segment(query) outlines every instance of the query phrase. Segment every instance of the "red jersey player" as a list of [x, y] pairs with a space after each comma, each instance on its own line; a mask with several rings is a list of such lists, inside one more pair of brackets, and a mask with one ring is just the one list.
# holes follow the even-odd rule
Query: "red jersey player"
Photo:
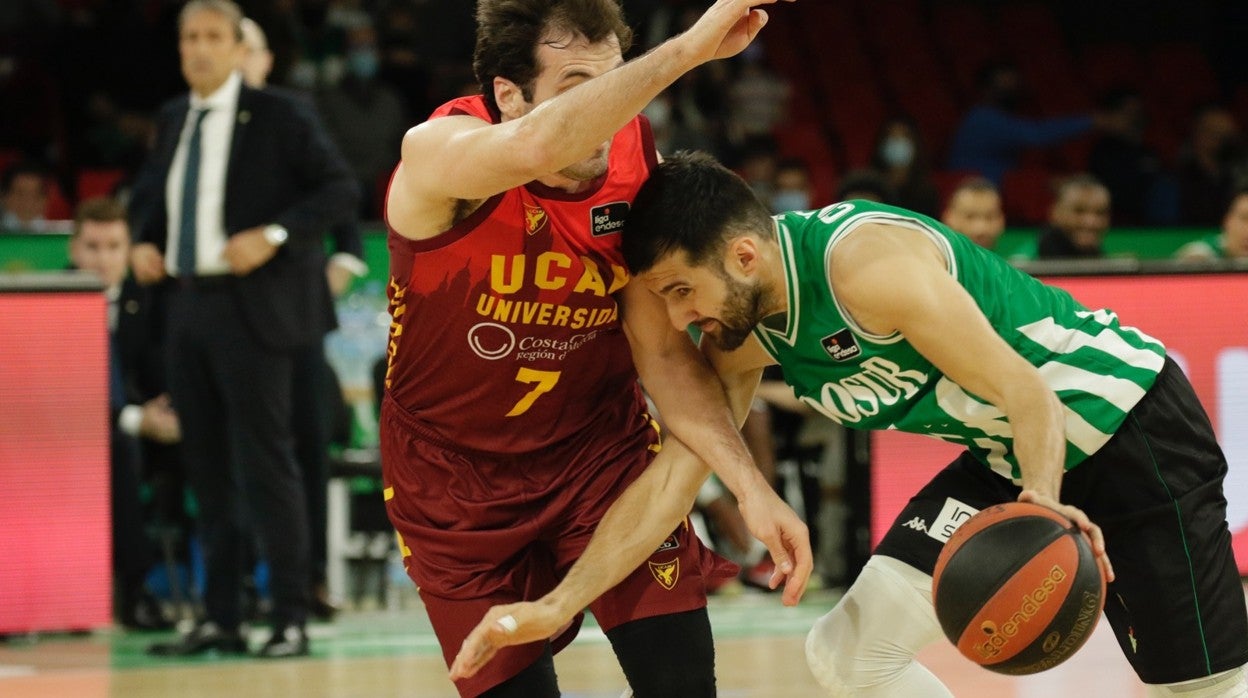
[[[406, 135], [385, 204], [391, 257], [391, 337], [381, 427], [386, 509], [403, 542], [406, 566], [419, 588], [448, 664], [472, 627], [492, 605], [541, 597], [572, 564], [613, 500], [655, 460], [659, 440], [636, 383], [639, 374], [678, 440], [667, 439], [654, 467], [677, 488], [704, 478], [708, 462], [738, 497], [745, 521], [774, 554], [779, 580], [786, 574], [785, 603], [796, 603], [811, 570], [806, 528], [755, 470], [737, 430], [722, 387], [687, 337], [671, 327], [659, 300], [628, 282], [617, 240], [628, 205], [657, 159], [641, 108], [685, 71], [710, 60], [735, 55], [753, 39], [767, 17], [758, 7], [776, 0], [719, 0], [688, 31], [626, 65], [621, 57], [631, 36], [616, 0], [480, 0], [475, 67], [484, 95], [452, 101]], [[685, 512], [672, 507], [650, 515], [669, 517], [675, 530], [664, 540], [621, 540], [620, 554], [638, 562], [634, 574], [590, 605], [638, 695], [714, 695], [713, 650], [705, 607], [705, 581], [725, 567], [680, 521]], [[576, 631], [575, 624], [549, 639], [507, 648], [486, 668], [455, 683], [463, 696], [558, 696], [551, 657]], [[727, 386], [734, 397], [753, 389]]]

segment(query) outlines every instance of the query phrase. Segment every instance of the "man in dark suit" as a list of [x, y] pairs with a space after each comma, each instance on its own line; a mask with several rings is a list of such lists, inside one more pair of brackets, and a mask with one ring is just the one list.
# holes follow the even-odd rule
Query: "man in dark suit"
[[151, 652], [166, 655], [198, 654], [205, 651], [242, 652], [247, 648], [239, 629], [245, 531], [255, 529], [271, 566], [272, 636], [257, 654], [266, 658], [307, 654], [306, 629], [309, 548], [303, 487], [293, 454], [291, 430], [293, 353], [322, 337], [333, 323], [322, 242], [327, 227], [353, 212], [359, 194], [347, 165], [306, 105], [287, 94], [245, 87], [237, 70], [245, 53], [239, 7], [229, 0], [190, 0], [178, 17], [181, 68], [192, 92], [167, 104], [159, 114], [157, 143], [136, 184], [131, 213], [141, 240], [130, 256], [136, 280], [149, 284], [170, 277], [168, 341], [173, 402], [182, 420], [184, 461], [200, 508], [200, 526], [206, 558], [205, 620], [179, 641], [154, 645]]
[[154, 317], [149, 292], [127, 277], [127, 262], [131, 239], [124, 206], [111, 199], [101, 197], [86, 200], [78, 206], [69, 245], [71, 267], [97, 275], [101, 280], [108, 303], [111, 440], [110, 477], [114, 585], [117, 598], [117, 621], [131, 629], [161, 629], [173, 626], [145, 586], [145, 578], [153, 563], [152, 545], [147, 536], [139, 494], [143, 445], [176, 443], [180, 438], [179, 422], [164, 391], [164, 361], [160, 351], [158, 319]]

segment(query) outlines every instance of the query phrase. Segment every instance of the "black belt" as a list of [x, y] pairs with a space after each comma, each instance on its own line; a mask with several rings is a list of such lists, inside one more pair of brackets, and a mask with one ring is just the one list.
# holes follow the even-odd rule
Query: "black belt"
[[213, 291], [226, 289], [232, 287], [233, 276], [229, 274], [220, 274], [216, 275], [206, 275], [184, 276], [175, 277], [174, 281], [179, 288], [201, 291]]

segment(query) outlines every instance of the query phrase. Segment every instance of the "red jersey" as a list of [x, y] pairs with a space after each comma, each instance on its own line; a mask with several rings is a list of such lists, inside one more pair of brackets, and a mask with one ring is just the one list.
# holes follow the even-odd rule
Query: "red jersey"
[[[495, 453], [527, 453], [557, 443], [591, 424], [618, 439], [634, 429], [636, 417], [644, 408], [629, 348], [612, 294], [628, 281], [619, 243], [620, 230], [631, 201], [657, 161], [652, 135], [645, 117], [636, 117], [612, 138], [607, 173], [584, 192], [572, 194], [533, 182], [493, 196], [453, 228], [430, 240], [414, 241], [389, 230], [391, 328], [386, 382], [391, 399], [422, 427], [448, 443], [466, 449]], [[481, 96], [459, 98], [440, 107], [431, 118], [464, 114], [495, 122]]]

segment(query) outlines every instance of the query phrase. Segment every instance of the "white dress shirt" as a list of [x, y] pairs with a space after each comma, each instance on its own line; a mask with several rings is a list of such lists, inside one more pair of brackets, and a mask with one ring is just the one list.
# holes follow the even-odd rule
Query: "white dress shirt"
[[228, 162], [238, 109], [241, 75], [236, 70], [219, 89], [204, 99], [192, 92], [188, 112], [166, 181], [167, 239], [165, 255], [166, 270], [172, 275], [177, 275], [177, 251], [179, 243], [184, 172], [190, 137], [194, 127], [197, 109], [210, 109], [201, 125], [201, 147], [196, 216], [196, 275], [217, 275], [230, 273], [230, 267], [222, 255], [228, 237], [225, 228], [224, 207]]

